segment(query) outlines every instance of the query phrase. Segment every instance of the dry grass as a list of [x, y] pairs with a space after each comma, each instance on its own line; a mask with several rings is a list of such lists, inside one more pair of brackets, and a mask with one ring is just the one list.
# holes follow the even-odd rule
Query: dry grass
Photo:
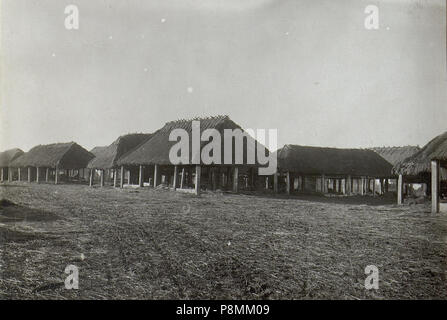
[[[328, 298], [353, 299], [390, 298], [407, 299], [434, 298], [445, 299], [447, 295], [446, 276], [447, 216], [430, 214], [428, 204], [402, 208], [394, 205], [376, 205], [317, 202], [293, 199], [209, 193], [198, 197], [188, 194], [149, 189], [134, 189], [90, 188], [79, 185], [12, 184], [0, 186], [0, 198], [8, 199], [21, 207], [0, 206], [0, 298], [53, 299], [216, 299], [234, 298], [251, 299], [303, 299]], [[63, 285], [65, 267], [70, 264], [78, 265], [80, 272], [79, 290], [66, 290]], [[380, 287], [378, 291], [364, 289], [364, 267], [375, 264], [380, 271]]]

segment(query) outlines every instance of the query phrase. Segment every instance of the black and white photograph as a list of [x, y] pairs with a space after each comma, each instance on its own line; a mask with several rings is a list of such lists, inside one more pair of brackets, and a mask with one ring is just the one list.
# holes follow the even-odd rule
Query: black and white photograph
[[447, 300], [447, 15], [446, 0], [0, 0], [0, 297], [1, 301], [34, 300], [117, 300], [172, 301], [167, 314], [189, 318], [271, 316], [277, 300]]

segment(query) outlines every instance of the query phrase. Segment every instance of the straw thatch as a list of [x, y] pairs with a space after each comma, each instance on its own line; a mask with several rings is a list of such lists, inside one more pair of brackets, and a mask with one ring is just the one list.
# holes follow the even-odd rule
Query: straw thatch
[[97, 169], [109, 169], [115, 167], [118, 159], [125, 154], [151, 138], [153, 134], [146, 134], [139, 133], [135, 134], [128, 134], [120, 137], [109, 146], [105, 147], [98, 147], [94, 148], [91, 152], [95, 155], [95, 158], [90, 161], [87, 167]]
[[34, 147], [29, 151], [25, 153], [11, 163], [11, 167], [44, 167], [53, 168], [57, 166], [64, 169], [76, 169], [85, 168], [88, 163], [94, 156], [75, 142], [71, 142], [67, 143], [58, 143], [46, 145], [39, 145]]
[[283, 171], [288, 171], [306, 175], [336, 175], [367, 176], [379, 178], [382, 177], [390, 177], [391, 173], [392, 165], [372, 150], [362, 149], [344, 149], [330, 148], [314, 147], [294, 145], [286, 145], [277, 151], [278, 164], [278, 168]]
[[409, 175], [410, 176], [415, 176], [430, 172], [431, 170], [430, 165], [430, 161], [434, 159], [445, 161], [447, 161], [447, 131], [442, 134], [438, 136], [433, 139], [423, 147], [420, 151], [406, 159], [397, 164], [393, 168], [393, 172], [397, 174]]
[[20, 149], [16, 148], [12, 149], [10, 149], [3, 152], [0, 152], [0, 167], [9, 167], [10, 163], [23, 154], [25, 153]]
[[418, 146], [404, 146], [402, 147], [380, 147], [372, 148], [370, 149], [374, 151], [377, 153], [386, 160], [393, 165], [393, 166], [402, 161], [418, 152], [421, 148]]
[[[155, 164], [164, 165], [170, 165], [172, 164], [169, 158], [169, 154], [171, 147], [177, 143], [177, 141], [169, 141], [169, 134], [175, 129], [184, 129], [189, 135], [189, 159], [192, 160], [192, 120], [200, 121], [200, 133], [207, 129], [216, 129], [221, 135], [221, 163], [224, 164], [224, 129], [239, 129], [243, 131], [241, 127], [234, 122], [227, 116], [215, 116], [217, 117], [198, 118], [187, 120], [179, 120], [166, 123], [164, 127], [157, 131], [151, 139], [147, 141], [131, 152], [119, 159], [118, 164], [127, 166], [138, 165], [151, 165]], [[244, 155], [243, 164], [247, 165], [246, 157], [247, 153], [247, 141], [244, 141]], [[209, 143], [201, 141], [201, 147]], [[253, 141], [253, 137], [249, 137], [250, 141]], [[233, 153], [233, 164], [234, 162], [234, 152]], [[257, 148], [255, 140], [255, 150]], [[234, 142], [233, 149], [234, 150]]]

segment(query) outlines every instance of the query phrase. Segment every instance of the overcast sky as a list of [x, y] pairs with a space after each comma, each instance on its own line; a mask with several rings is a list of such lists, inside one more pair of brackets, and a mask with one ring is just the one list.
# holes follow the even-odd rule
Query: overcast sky
[[[1, 0], [1, 67], [0, 150], [17, 147], [27, 150], [37, 144], [75, 141], [88, 149], [100, 145], [108, 145], [120, 135], [133, 132], [153, 132], [167, 121], [198, 116], [226, 114], [244, 128], [278, 128], [278, 146], [288, 143], [319, 146], [355, 147], [423, 145], [447, 128], [446, 25], [445, 0], [399, 0], [377, 1], [343, 0], [205, 0], [159, 0]], [[79, 6], [80, 30], [66, 30], [64, 8], [70, 4]], [[379, 30], [365, 30], [365, 7], [370, 4], [379, 6]]]

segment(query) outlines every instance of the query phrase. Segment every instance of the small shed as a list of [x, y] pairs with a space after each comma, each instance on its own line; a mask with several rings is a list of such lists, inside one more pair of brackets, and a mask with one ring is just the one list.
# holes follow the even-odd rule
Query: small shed
[[17, 148], [13, 148], [2, 152], [0, 152], [0, 174], [1, 176], [0, 181], [6, 181], [4, 180], [12, 181], [14, 177], [13, 176], [13, 172], [10, 167], [11, 162], [18, 158], [19, 157], [24, 153], [21, 149]]
[[[141, 188], [145, 182], [155, 187], [161, 185], [185, 191], [190, 191], [199, 194], [201, 189], [222, 190], [231, 190], [236, 193], [241, 189], [254, 189], [257, 183], [255, 168], [259, 166], [255, 163], [248, 163], [246, 156], [249, 149], [254, 152], [250, 146], [257, 146], [256, 141], [227, 116], [215, 116], [204, 118], [198, 118], [186, 120], [178, 120], [169, 122], [163, 127], [154, 133], [153, 137], [118, 160], [118, 164], [121, 168], [121, 177], [123, 178], [125, 168], [138, 173], [138, 183]], [[186, 131], [191, 147], [194, 133], [193, 132], [193, 123], [199, 123], [199, 131], [203, 132], [208, 129], [215, 129], [221, 135], [221, 162], [217, 163], [206, 164], [200, 159], [200, 164], [182, 163], [175, 165], [171, 162], [169, 155], [171, 148], [178, 142], [169, 140], [170, 133], [177, 129], [182, 129]], [[224, 157], [224, 129], [240, 132], [243, 137], [243, 153], [244, 157], [238, 165], [234, 160], [234, 151], [231, 163], [225, 164]], [[200, 140], [200, 151], [208, 142]], [[189, 147], [189, 159], [192, 159], [192, 148]]]
[[90, 186], [93, 186], [95, 178], [95, 172], [98, 171], [100, 178], [100, 185], [103, 186], [105, 182], [109, 182], [113, 181], [113, 185], [116, 186], [119, 178], [117, 174], [117, 163], [118, 159], [151, 138], [154, 134], [136, 133], [121, 136], [110, 145], [103, 147], [96, 147], [90, 151], [96, 156], [88, 163], [87, 168], [90, 169]]
[[[386, 179], [392, 177], [391, 169], [392, 165], [378, 154], [372, 150], [364, 149], [346, 149], [293, 145], [289, 144], [277, 150], [278, 173], [274, 177], [273, 188], [277, 193], [279, 189], [284, 189], [289, 194], [294, 191], [309, 192], [331, 193], [348, 195], [355, 194], [359, 194], [364, 195], [370, 192], [374, 195], [377, 193], [383, 193], [385, 188], [384, 184]], [[379, 190], [376, 190], [376, 180], [380, 181]]]
[[[79, 170], [86, 168], [87, 163], [95, 156], [73, 141], [68, 143], [57, 143], [45, 145], [39, 145], [34, 147], [30, 150], [11, 162], [10, 167], [16, 169], [18, 173], [18, 181], [24, 180], [25, 175], [28, 182], [34, 181], [39, 182], [45, 181], [47, 182], [51, 179], [57, 184], [62, 173], [63, 180], [67, 181], [80, 178]], [[43, 179], [42, 170], [45, 170], [45, 179]]]
[[[428, 181], [431, 187], [432, 207], [432, 212], [447, 211], [447, 189], [446, 185], [447, 177], [447, 131], [432, 139], [418, 152], [397, 164], [393, 168], [393, 172], [399, 175], [400, 185], [407, 181]], [[398, 204], [403, 203], [403, 193], [401, 187], [398, 197]]]

